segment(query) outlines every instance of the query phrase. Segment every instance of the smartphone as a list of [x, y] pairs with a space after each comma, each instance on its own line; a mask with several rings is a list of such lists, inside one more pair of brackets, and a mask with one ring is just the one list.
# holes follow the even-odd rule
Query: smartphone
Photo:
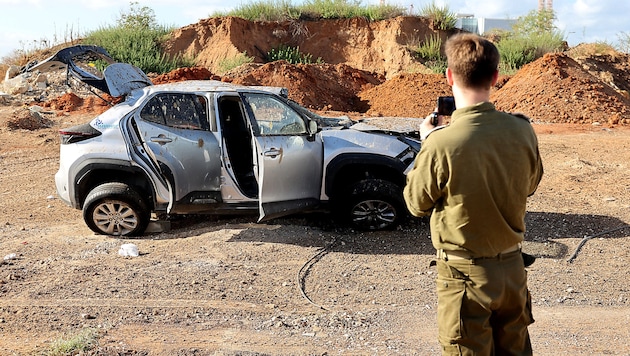
[[439, 97], [438, 98], [438, 106], [437, 104], [438, 109], [437, 114], [443, 116], [451, 116], [454, 110], [456, 109], [455, 104], [454, 97], [452, 96], [441, 96]]

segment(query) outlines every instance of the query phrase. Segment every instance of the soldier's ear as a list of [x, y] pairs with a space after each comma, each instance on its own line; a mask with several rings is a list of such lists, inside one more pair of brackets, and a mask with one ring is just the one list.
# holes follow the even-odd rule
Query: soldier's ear
[[492, 77], [491, 87], [492, 86], [493, 86], [497, 83], [499, 74], [499, 71], [497, 70], [496, 69]]
[[447, 67], [446, 71], [446, 75], [447, 83], [451, 86], [453, 86], [454, 81], [453, 80], [453, 74], [451, 70]]

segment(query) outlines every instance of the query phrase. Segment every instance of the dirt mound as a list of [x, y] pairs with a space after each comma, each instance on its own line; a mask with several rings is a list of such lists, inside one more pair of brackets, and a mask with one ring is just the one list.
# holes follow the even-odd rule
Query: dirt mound
[[220, 80], [220, 77], [213, 74], [207, 68], [201, 67], [190, 67], [188, 68], [182, 68], [176, 69], [170, 72], [165, 74], [159, 75], [151, 79], [154, 84], [160, 84], [172, 82], [177, 82], [187, 80]]
[[370, 108], [366, 114], [371, 116], [425, 117], [436, 108], [437, 97], [441, 96], [452, 95], [451, 87], [447, 83], [443, 75], [437, 74], [421, 74], [417, 73], [413, 74], [400, 74], [380, 85], [364, 91], [359, 94], [359, 97], [366, 102]]
[[[323, 62], [333, 64], [344, 63], [358, 69], [377, 73], [390, 77], [411, 67], [421, 67], [413, 57], [407, 48], [409, 44], [422, 40], [435, 33], [430, 27], [429, 19], [419, 17], [401, 17], [371, 22], [361, 18], [309, 21], [289, 21], [271, 22], [251, 21], [234, 17], [222, 17], [205, 19], [175, 31], [165, 46], [167, 53], [173, 56], [179, 54], [195, 58], [198, 65], [209, 68], [213, 73], [220, 73], [220, 63], [243, 53], [254, 58], [254, 63], [267, 63], [267, 53], [272, 49], [278, 48], [282, 45], [299, 48], [301, 53], [310, 54], [313, 59], [321, 58]], [[447, 33], [439, 33], [444, 39]]]
[[10, 130], [18, 130], [22, 129], [32, 131], [50, 127], [53, 123], [52, 121], [46, 118], [36, 111], [32, 111], [28, 109], [21, 109], [14, 111], [10, 118], [6, 122], [6, 127]]
[[104, 93], [99, 97], [93, 95], [84, 97], [78, 95], [74, 93], [66, 93], [40, 104], [44, 107], [64, 113], [75, 112], [87, 112], [97, 114], [104, 112], [112, 105], [120, 101], [122, 98], [114, 98]]
[[[155, 84], [185, 80], [215, 79], [247, 85], [286, 86], [292, 99], [311, 110], [344, 112], [350, 115], [422, 117], [434, 109], [437, 96], [450, 95], [451, 90], [441, 75], [425, 74], [423, 67], [411, 54], [408, 47], [419, 43], [431, 36], [438, 35], [444, 42], [448, 33], [433, 30], [428, 20], [420, 17], [403, 17], [371, 22], [362, 19], [268, 22], [249, 21], [232, 17], [206, 19], [174, 31], [165, 49], [171, 55], [181, 54], [195, 59], [198, 67], [178, 69], [152, 78]], [[630, 125], [630, 56], [599, 45], [581, 44], [561, 54], [549, 54], [524, 67], [513, 76], [502, 76], [490, 97], [500, 110], [525, 113], [537, 122], [616, 125]], [[113, 100], [104, 94], [105, 102], [80, 86], [72, 87], [73, 94], [68, 94], [65, 73], [49, 74], [45, 90], [31, 83], [36, 76], [27, 78], [29, 84], [26, 93], [2, 100], [12, 104], [33, 103], [66, 113], [72, 111], [104, 111]], [[308, 64], [292, 65], [283, 61], [267, 63], [267, 52], [282, 45], [298, 47], [300, 52], [322, 60], [326, 64]], [[219, 72], [221, 61], [243, 54], [254, 58], [254, 63], [245, 64], [226, 73]]]
[[630, 55], [619, 53], [595, 55], [586, 56], [573, 57], [577, 62], [581, 64], [583, 68], [613, 88], [626, 98], [630, 97]]
[[56, 110], [68, 112], [77, 110], [79, 108], [83, 105], [84, 99], [80, 97], [73, 93], [66, 93], [45, 103], [44, 106]]
[[321, 64], [307, 65], [303, 64], [293, 65], [285, 61], [277, 61], [254, 68], [242, 77], [234, 78], [232, 83], [244, 85], [282, 86], [288, 89], [290, 98], [308, 108], [317, 110], [352, 111], [365, 112], [369, 107], [356, 95], [362, 91], [376, 86], [386, 81], [383, 76], [365, 71], [356, 69], [344, 64], [333, 65], [329, 64]]
[[630, 101], [619, 92], [590, 73], [577, 61], [564, 54], [549, 54], [525, 66], [514, 75], [503, 87], [492, 94], [491, 99], [500, 110], [525, 113], [535, 121], [543, 122], [617, 125], [618, 124], [630, 124]]

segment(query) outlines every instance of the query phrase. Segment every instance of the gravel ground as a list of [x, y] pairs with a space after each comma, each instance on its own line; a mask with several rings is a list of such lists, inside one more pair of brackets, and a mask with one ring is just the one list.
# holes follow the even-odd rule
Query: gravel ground
[[[267, 224], [256, 224], [253, 217], [189, 217], [172, 221], [172, 231], [125, 240], [95, 235], [82, 223], [81, 214], [56, 199], [52, 177], [58, 166], [58, 145], [55, 127], [33, 130], [8, 130], [2, 125], [0, 155], [0, 255], [9, 257], [0, 265], [0, 355], [26, 355], [43, 352], [56, 340], [68, 338], [86, 329], [95, 331], [98, 346], [86, 354], [113, 355], [439, 355], [435, 324], [436, 300], [434, 289], [435, 268], [428, 266], [434, 255], [426, 219], [411, 219], [396, 231], [363, 233], [332, 225], [330, 215], [314, 214], [275, 220]], [[628, 165], [630, 158], [628, 129], [536, 124], [546, 172], [538, 191], [529, 201], [525, 250], [538, 258], [528, 270], [536, 321], [531, 328], [534, 347], [538, 355], [630, 355], [630, 321], [628, 273], [630, 204]], [[138, 245], [140, 257], [122, 257], [117, 253], [124, 242]], [[80, 114], [55, 118], [56, 124], [66, 126], [86, 119]], [[0, 108], [0, 122], [15, 119], [13, 108]], [[570, 264], [568, 260], [576, 251], [583, 238], [588, 238]]]

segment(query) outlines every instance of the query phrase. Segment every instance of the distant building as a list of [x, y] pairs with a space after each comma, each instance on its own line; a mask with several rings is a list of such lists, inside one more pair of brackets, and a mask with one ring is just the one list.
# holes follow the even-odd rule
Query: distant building
[[474, 15], [464, 14], [457, 14], [458, 18], [456, 23], [456, 27], [469, 32], [481, 35], [485, 34], [493, 30], [500, 30], [511, 31], [513, 25], [518, 21], [511, 19], [501, 19], [479, 18], [474, 17]]

